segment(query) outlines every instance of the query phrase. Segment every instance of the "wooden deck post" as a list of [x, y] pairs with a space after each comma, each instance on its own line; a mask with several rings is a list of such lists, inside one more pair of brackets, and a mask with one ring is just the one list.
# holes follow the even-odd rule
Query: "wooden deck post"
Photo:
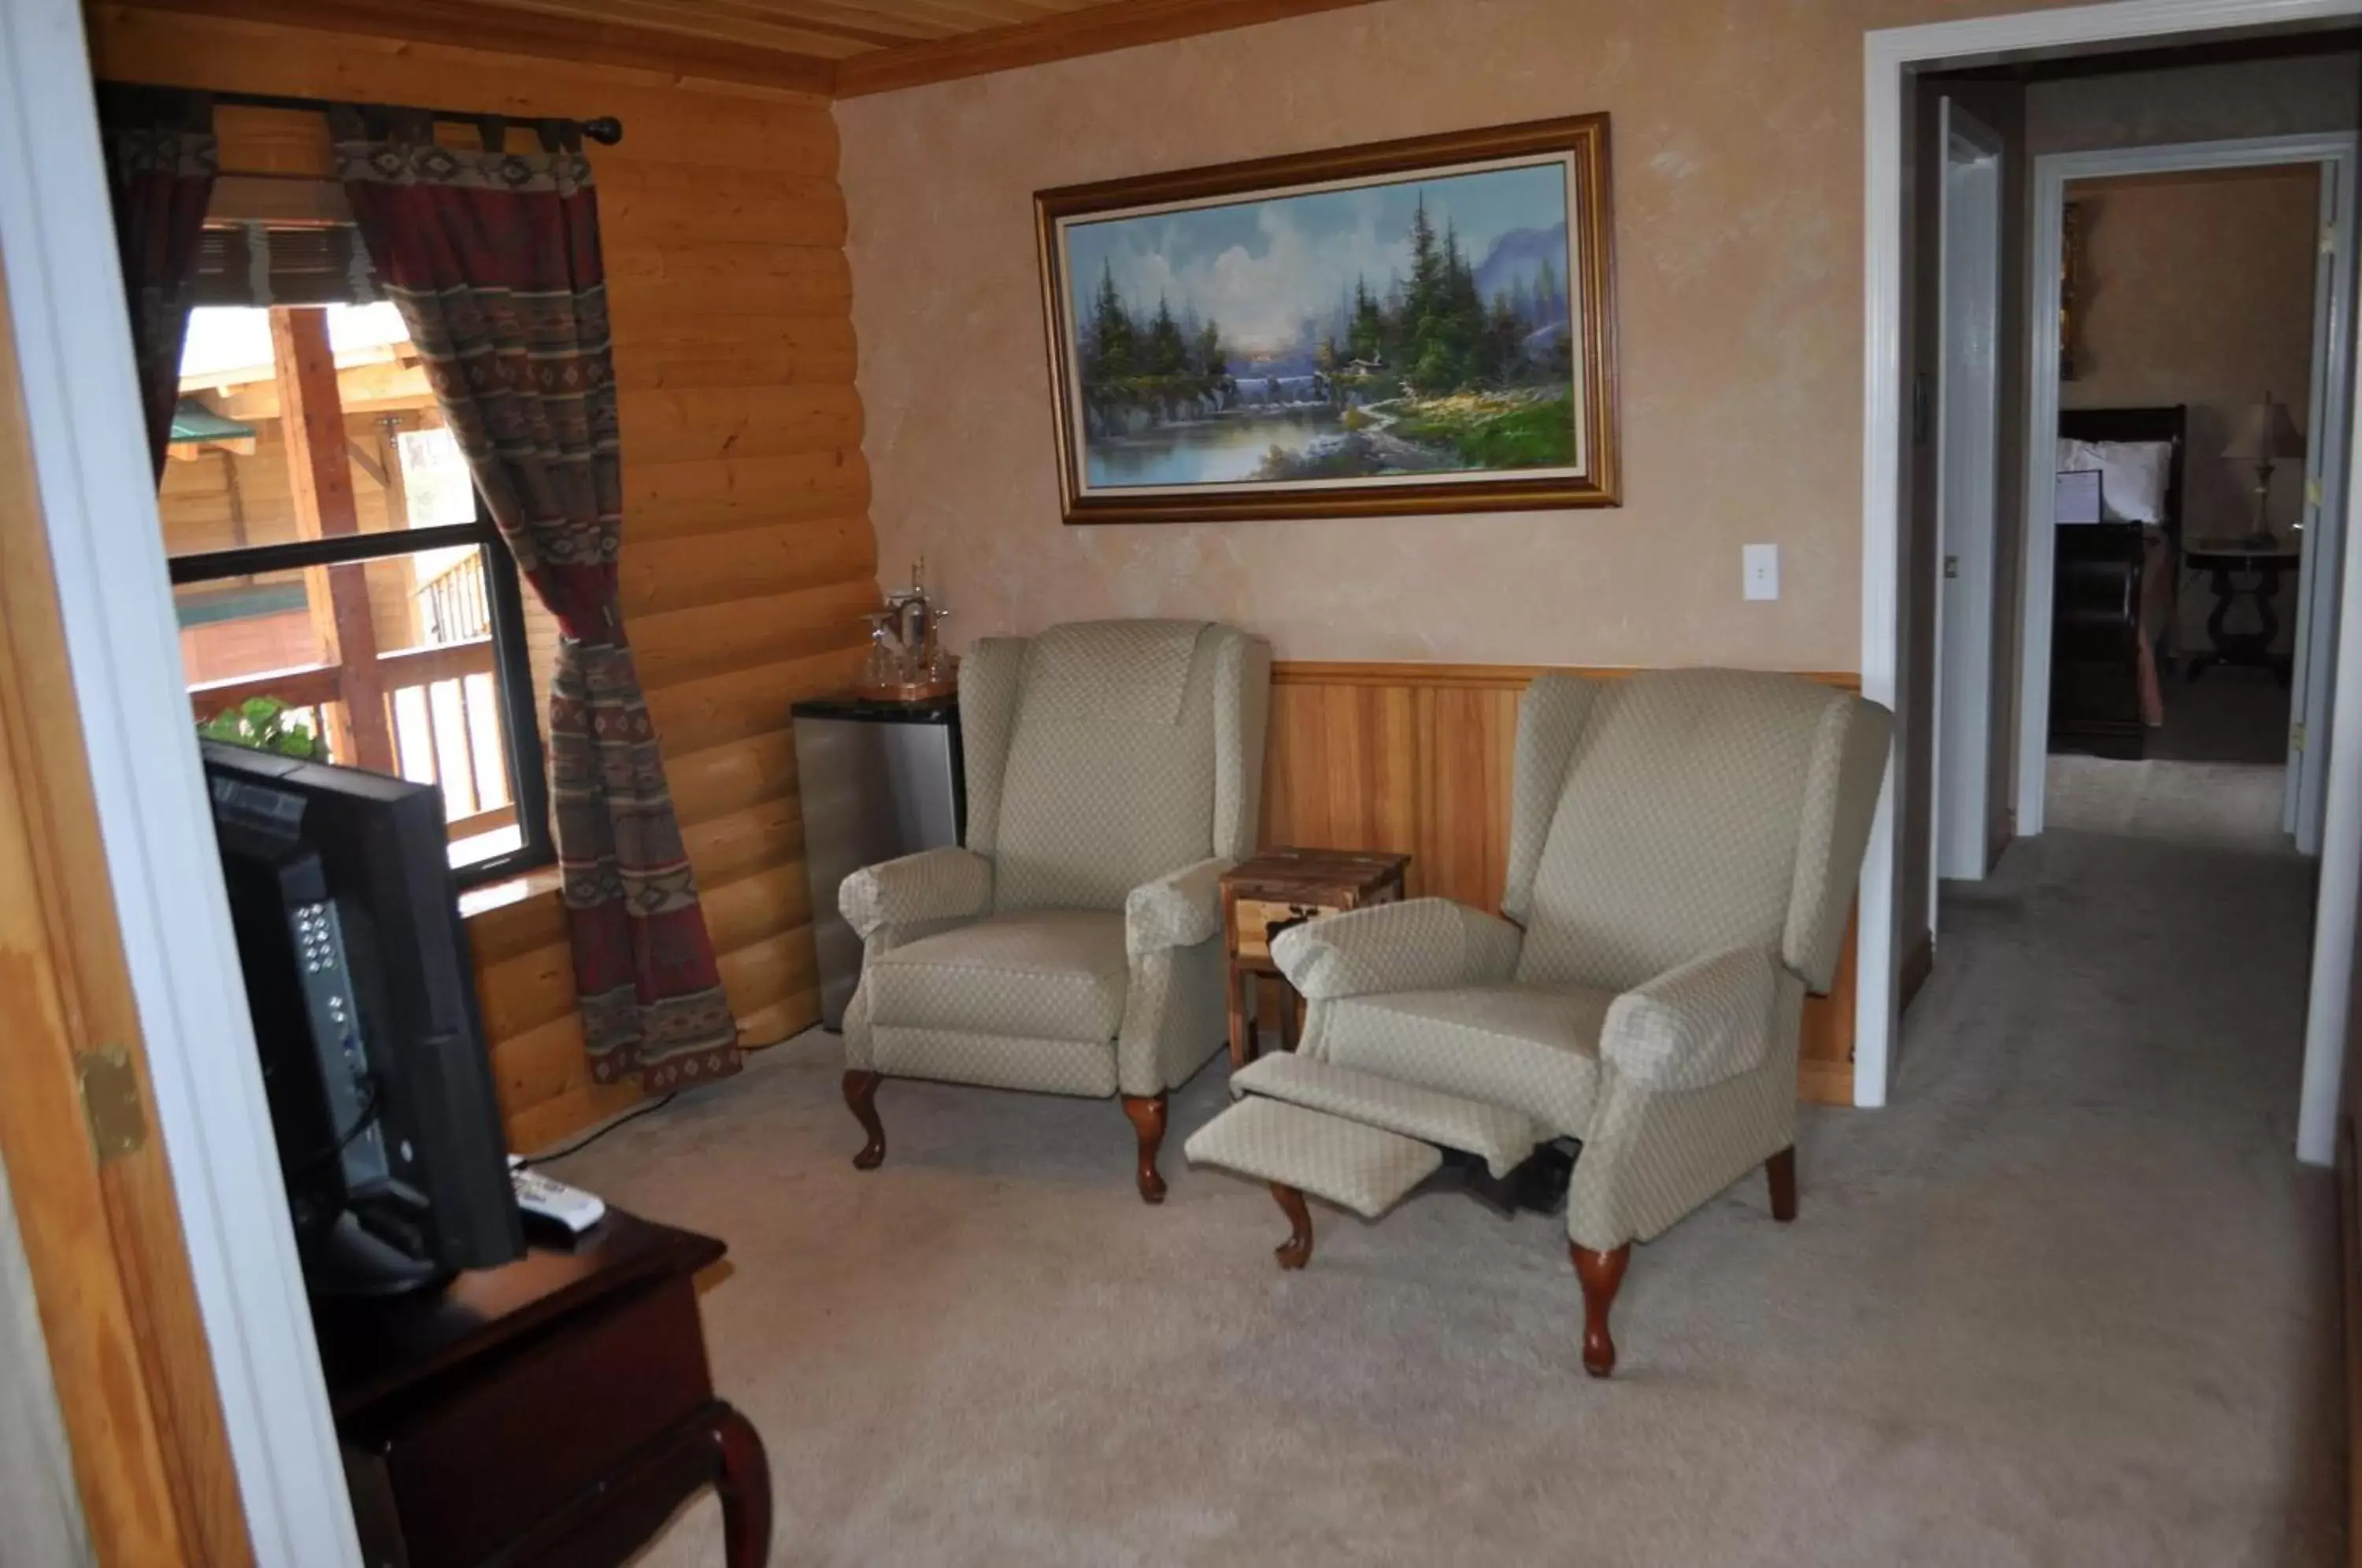
[[[275, 307], [270, 311], [274, 366], [299, 537], [312, 540], [359, 532], [342, 408], [326, 309]], [[365, 566], [357, 563], [307, 570], [307, 601], [324, 646], [326, 662], [342, 665], [343, 715], [323, 712], [336, 759], [381, 772], [394, 772], [396, 766]]]

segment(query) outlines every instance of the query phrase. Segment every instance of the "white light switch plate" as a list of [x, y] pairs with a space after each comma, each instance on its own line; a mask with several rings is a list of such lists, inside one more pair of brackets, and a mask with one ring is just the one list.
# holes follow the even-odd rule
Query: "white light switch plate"
[[1743, 598], [1751, 601], [1772, 601], [1780, 598], [1780, 577], [1778, 547], [1774, 544], [1750, 544], [1743, 547]]

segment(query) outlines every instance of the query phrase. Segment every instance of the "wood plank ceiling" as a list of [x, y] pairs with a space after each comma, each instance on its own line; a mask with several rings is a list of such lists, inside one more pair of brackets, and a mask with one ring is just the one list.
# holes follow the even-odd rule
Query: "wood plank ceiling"
[[591, 63], [652, 66], [711, 79], [753, 83], [836, 96], [858, 95], [1190, 36], [1365, 3], [1362, 0], [136, 0], [150, 7], [447, 44], [507, 50]]

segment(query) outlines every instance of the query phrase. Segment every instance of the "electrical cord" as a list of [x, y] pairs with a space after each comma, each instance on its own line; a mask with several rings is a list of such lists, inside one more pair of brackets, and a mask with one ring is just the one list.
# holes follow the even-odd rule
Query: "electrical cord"
[[299, 1172], [299, 1177], [311, 1176], [326, 1165], [337, 1161], [350, 1145], [378, 1121], [382, 1110], [381, 1080], [374, 1074], [366, 1074], [361, 1079], [367, 1095], [351, 1126], [339, 1135], [332, 1145], [308, 1159]]
[[628, 1122], [664, 1109], [677, 1098], [679, 1091], [673, 1091], [650, 1103], [635, 1108], [573, 1143], [555, 1150], [519, 1161], [513, 1168], [520, 1170], [528, 1169], [568, 1157], [580, 1152]]

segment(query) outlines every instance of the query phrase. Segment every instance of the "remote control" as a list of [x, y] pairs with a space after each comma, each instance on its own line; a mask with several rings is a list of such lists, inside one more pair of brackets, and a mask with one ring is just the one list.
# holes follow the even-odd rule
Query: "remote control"
[[579, 1237], [602, 1220], [607, 1209], [602, 1199], [590, 1193], [528, 1170], [516, 1168], [515, 1156], [512, 1156], [512, 1181], [520, 1211], [528, 1218], [546, 1220]]

